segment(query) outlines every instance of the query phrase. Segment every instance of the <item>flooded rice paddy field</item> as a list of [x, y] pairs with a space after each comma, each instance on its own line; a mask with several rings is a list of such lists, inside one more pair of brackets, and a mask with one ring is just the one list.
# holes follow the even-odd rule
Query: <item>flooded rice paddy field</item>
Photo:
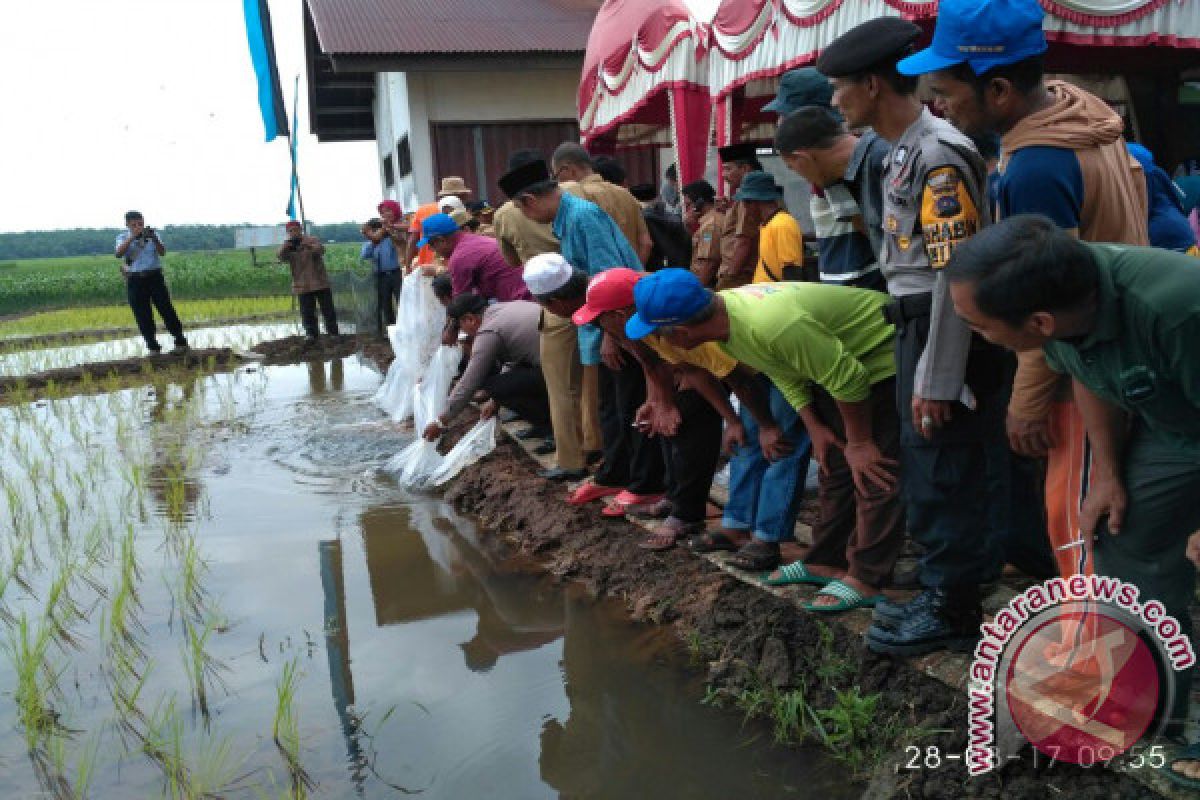
[[[104, 339], [88, 344], [25, 350], [0, 354], [0, 376], [17, 376], [92, 363], [123, 360], [147, 355], [146, 343], [139, 335]], [[184, 330], [191, 348], [230, 348], [236, 351], [247, 350], [262, 342], [297, 334], [301, 332], [296, 322], [274, 324], [246, 324]], [[158, 340], [165, 353], [172, 348], [172, 338], [159, 327]]]
[[435, 498], [408, 496], [377, 469], [412, 436], [389, 424], [370, 402], [380, 376], [353, 358], [190, 378], [186, 381], [0, 408], [0, 689], [7, 700], [0, 732], [0, 797], [236, 797], [611, 798], [850, 797], [853, 791], [837, 768], [811, 752], [774, 748], [767, 731], [700, 704], [701, 686], [689, 676], [675, 643], [656, 630], [631, 626], [617, 609], [592, 603], [488, 555], [483, 532]]

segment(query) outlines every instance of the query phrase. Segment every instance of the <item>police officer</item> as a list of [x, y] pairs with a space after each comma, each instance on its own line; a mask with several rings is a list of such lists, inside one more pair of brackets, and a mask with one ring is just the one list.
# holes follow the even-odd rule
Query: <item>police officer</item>
[[885, 312], [897, 328], [896, 348], [898, 401], [901, 424], [902, 477], [909, 532], [924, 548], [919, 577], [924, 591], [909, 603], [881, 602], [867, 636], [868, 647], [879, 653], [915, 655], [941, 649], [971, 649], [982, 619], [979, 584], [996, 578], [1002, 565], [989, 525], [988, 452], [1003, 445], [1003, 419], [1014, 366], [1011, 356], [974, 335], [954, 313], [943, 271], [955, 247], [986, 224], [986, 166], [968, 138], [924, 108], [916, 96], [917, 80], [898, 73], [896, 62], [911, 53], [921, 30], [910, 22], [889, 16], [868, 21], [833, 41], [816, 64], [834, 85], [833, 101], [851, 129], [868, 126], [893, 144], [883, 172], [883, 240], [880, 261], [892, 299]]

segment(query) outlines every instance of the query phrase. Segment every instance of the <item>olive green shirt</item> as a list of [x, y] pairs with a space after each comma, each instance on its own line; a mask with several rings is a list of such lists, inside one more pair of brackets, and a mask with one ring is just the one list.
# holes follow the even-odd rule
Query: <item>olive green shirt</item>
[[1049, 341], [1043, 348], [1051, 369], [1069, 374], [1101, 398], [1139, 417], [1152, 432], [1163, 434], [1186, 450], [1200, 453], [1200, 264], [1193, 257], [1161, 249], [1084, 243], [1095, 256], [1099, 269], [1098, 306], [1094, 329], [1083, 339]]

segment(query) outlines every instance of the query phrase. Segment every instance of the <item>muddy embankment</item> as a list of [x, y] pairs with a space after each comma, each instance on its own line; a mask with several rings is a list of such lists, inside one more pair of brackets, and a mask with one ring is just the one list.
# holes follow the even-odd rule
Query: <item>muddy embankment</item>
[[[636, 547], [646, 530], [628, 521], [603, 519], [594, 506], [584, 510], [564, 504], [564, 486], [537, 479], [533, 459], [505, 436], [493, 455], [452, 482], [445, 496], [459, 511], [475, 515], [509, 554], [534, 557], [559, 580], [580, 582], [595, 596], [623, 600], [635, 621], [672, 626], [699, 668], [707, 669], [707, 702], [768, 719], [782, 740], [823, 743], [863, 784], [865, 798], [1144, 798], [1156, 795], [1144, 784], [1116, 772], [1063, 765], [1036, 768], [1029, 753], [997, 773], [969, 779], [961, 762], [943, 758], [936, 768], [906, 769], [915, 748], [938, 747], [941, 754], [961, 754], [966, 746], [966, 693], [928, 675], [916, 663], [876, 656], [864, 649], [861, 633], [836, 618], [822, 618], [798, 611], [794, 603], [741, 580], [683, 548], [652, 555]], [[462, 427], [473, 421], [467, 411]]]

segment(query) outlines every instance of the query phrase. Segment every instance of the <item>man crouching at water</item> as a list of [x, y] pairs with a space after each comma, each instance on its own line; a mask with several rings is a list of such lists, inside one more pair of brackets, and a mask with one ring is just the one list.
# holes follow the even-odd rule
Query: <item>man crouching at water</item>
[[127, 230], [116, 237], [115, 256], [123, 260], [122, 271], [127, 287], [127, 298], [140, 333], [152, 355], [160, 354], [161, 347], [157, 340], [153, 308], [157, 308], [164, 325], [175, 341], [172, 353], [186, 353], [189, 348], [178, 316], [172, 302], [163, 274], [161, 259], [167, 251], [155, 229], [145, 227], [143, 215], [137, 211], [128, 211], [125, 216]]

